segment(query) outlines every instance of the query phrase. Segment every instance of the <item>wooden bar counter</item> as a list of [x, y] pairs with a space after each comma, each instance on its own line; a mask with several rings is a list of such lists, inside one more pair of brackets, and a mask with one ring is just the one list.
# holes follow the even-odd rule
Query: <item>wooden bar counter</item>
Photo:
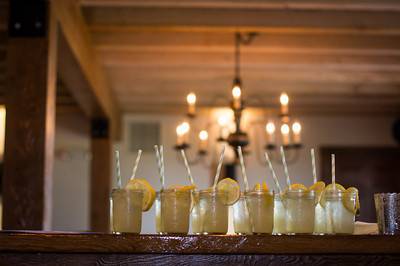
[[216, 264], [221, 265], [241, 265], [245, 264], [258, 265], [270, 264], [275, 265], [366, 265], [400, 265], [400, 236], [364, 235], [338, 236], [308, 236], [304, 235], [292, 236], [230, 236], [226, 235], [208, 236], [175, 236], [141, 235], [126, 234], [118, 235], [98, 233], [77, 233], [21, 231], [2, 231], [0, 235], [0, 265], [127, 265], [131, 264], [140, 265], [173, 265], [177, 264], [204, 265]]

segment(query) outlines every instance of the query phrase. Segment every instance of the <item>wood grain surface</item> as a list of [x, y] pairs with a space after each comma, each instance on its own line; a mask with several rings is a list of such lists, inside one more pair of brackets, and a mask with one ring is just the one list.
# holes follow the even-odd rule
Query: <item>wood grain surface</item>
[[166, 254], [54, 254], [32, 253], [26, 254], [4, 253], [0, 255], [0, 265], [40, 265], [44, 266], [49, 265], [105, 265], [109, 266], [118, 265], [217, 265], [312, 265], [348, 265], [352, 266], [361, 265], [400, 265], [400, 256], [390, 255], [366, 255], [362, 256], [356, 255], [328, 255], [324, 254], [318, 255], [245, 255], [235, 254], [215, 255], [211, 254], [207, 255], [193, 254], [184, 255]]
[[400, 237], [396, 236], [370, 235], [330, 236], [254, 236], [231, 236], [225, 235], [203, 236], [169, 236], [125, 234], [119, 235], [95, 233], [43, 233], [2, 231], [0, 235], [0, 252], [28, 252], [51, 253], [123, 253], [146, 254], [276, 254], [375, 254], [400, 254]]

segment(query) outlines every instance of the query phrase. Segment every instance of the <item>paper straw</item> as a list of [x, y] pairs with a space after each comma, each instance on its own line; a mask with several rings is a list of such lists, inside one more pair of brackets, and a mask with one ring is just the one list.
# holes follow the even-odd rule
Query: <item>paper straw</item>
[[122, 189], [122, 181], [120, 167], [120, 160], [119, 151], [117, 150], [115, 151], [116, 161], [116, 167], [117, 181], [117, 185], [119, 189]]
[[284, 167], [284, 171], [286, 178], [286, 182], [289, 189], [290, 189], [290, 187], [291, 183], [287, 165], [283, 146], [281, 146], [280, 149], [281, 156], [282, 158], [282, 162]]
[[237, 146], [239, 147], [237, 148], [240, 162], [241, 170], [244, 181], [245, 186], [245, 190], [246, 192], [249, 191], [249, 187], [248, 180], [245, 167], [243, 156], [242, 150], [241, 146]]
[[225, 149], [225, 145], [223, 145], [219, 160], [217, 168], [217, 171], [214, 179], [213, 190], [215, 190], [217, 185], [220, 174], [223, 161], [224, 157]]
[[138, 152], [135, 163], [134, 162], [134, 167], [133, 167], [131, 179], [134, 179], [136, 175], [137, 170], [141, 156], [142, 152], [141, 148], [140, 150], [139, 148]]
[[334, 191], [336, 189], [335, 180], [336, 179], [335, 174], [335, 154], [331, 154], [331, 159], [332, 175], [332, 183]]
[[154, 148], [156, 153], [157, 163], [158, 168], [160, 177], [160, 182], [162, 187], [161, 191], [162, 190], [164, 189], [163, 184], [162, 171], [161, 160], [159, 150], [157, 145], [155, 145]]
[[273, 177], [273, 179], [278, 190], [280, 194], [282, 193], [282, 189], [281, 188], [277, 177], [272, 165], [271, 161], [267, 152], [265, 152], [264, 154], [268, 165]]
[[164, 158], [163, 145], [160, 145], [159, 149], [161, 165], [161, 177], [162, 187], [164, 190], [165, 184], [165, 171]]
[[313, 180], [314, 184], [317, 183], [317, 176], [316, 169], [315, 154], [314, 148], [312, 148], [311, 151], [311, 156], [312, 166], [313, 176]]
[[190, 167], [186, 156], [185, 153], [184, 149], [181, 149], [181, 152], [184, 162], [187, 172], [191, 185], [195, 186], [195, 183], [193, 177], [191, 173]]

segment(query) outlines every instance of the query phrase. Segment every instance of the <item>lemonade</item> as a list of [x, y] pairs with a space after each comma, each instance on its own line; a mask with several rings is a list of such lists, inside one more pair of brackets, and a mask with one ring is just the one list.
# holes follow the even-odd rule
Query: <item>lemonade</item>
[[215, 191], [209, 189], [200, 191], [199, 202], [200, 200], [200, 219], [202, 223], [202, 234], [226, 234], [228, 229], [228, 208], [229, 206], [225, 204], [224, 200], [227, 196], [226, 197], [226, 192], [217, 190]]
[[316, 200], [316, 195], [314, 191], [310, 191], [302, 185], [298, 184], [293, 184], [285, 193], [284, 198], [284, 202], [286, 209], [286, 226], [287, 234], [309, 234], [313, 233], [314, 229], [315, 210]]
[[157, 193], [156, 202], [156, 230], [158, 234], [187, 234], [189, 229], [189, 220], [191, 205], [191, 189], [186, 189], [172, 188], [161, 191]]
[[215, 187], [200, 191], [199, 197], [200, 207], [200, 219], [202, 223], [202, 234], [226, 234], [228, 229], [228, 219], [229, 207], [237, 202], [240, 196], [240, 188], [237, 182], [230, 178], [226, 178], [217, 183]]
[[358, 192], [356, 188], [350, 188], [346, 190], [341, 186], [338, 189], [334, 190], [330, 188], [326, 190], [322, 196], [321, 205], [324, 207], [326, 216], [326, 228], [325, 233], [330, 234], [352, 234], [354, 231], [354, 227], [355, 215], [359, 207]]
[[309, 189], [310, 191], [314, 191], [316, 194], [317, 199], [317, 203], [315, 209], [314, 230], [314, 234], [324, 234], [326, 230], [326, 218], [325, 209], [321, 206], [320, 201], [321, 195], [325, 188], [325, 183], [321, 181], [318, 181], [313, 184]]
[[273, 230], [274, 222], [274, 193], [267, 190], [254, 190], [254, 191], [245, 192], [245, 196], [249, 213], [252, 230], [253, 234], [271, 234]]
[[278, 194], [275, 194], [274, 199], [274, 207], [273, 220], [274, 218], [273, 227], [273, 234], [279, 235], [283, 234], [286, 234], [286, 209], [284, 204], [283, 203], [282, 195]]
[[139, 234], [141, 230], [142, 212], [143, 192], [140, 190], [118, 189], [113, 189], [111, 193], [110, 206], [111, 226], [112, 232], [117, 233], [124, 232], [135, 233]]
[[233, 221], [235, 233], [241, 235], [252, 234], [252, 224], [250, 220], [249, 211], [247, 203], [247, 198], [248, 197], [243, 194], [242, 194], [238, 201], [233, 205]]
[[191, 233], [194, 234], [201, 234], [202, 230], [201, 211], [200, 206], [200, 202], [199, 200], [200, 194], [198, 191], [194, 191], [193, 193], [192, 191], [192, 208], [191, 212], [190, 221]]

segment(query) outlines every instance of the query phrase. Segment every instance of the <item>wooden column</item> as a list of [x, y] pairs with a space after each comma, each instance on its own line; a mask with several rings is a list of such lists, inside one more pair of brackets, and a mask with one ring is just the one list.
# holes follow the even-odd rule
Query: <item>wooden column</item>
[[108, 119], [94, 119], [92, 123], [91, 150], [92, 154], [91, 165], [91, 182], [90, 189], [91, 187], [90, 198], [90, 223], [92, 231], [105, 232], [109, 231], [109, 199], [111, 184], [111, 168], [112, 142], [110, 136]]
[[50, 229], [51, 207], [51, 188], [55, 118], [56, 45], [56, 25], [52, 17], [49, 13], [48, 3], [43, 1], [10, 1], [10, 11], [9, 36], [7, 48], [7, 87], [5, 91], [6, 109], [6, 129], [3, 184], [3, 229]]

